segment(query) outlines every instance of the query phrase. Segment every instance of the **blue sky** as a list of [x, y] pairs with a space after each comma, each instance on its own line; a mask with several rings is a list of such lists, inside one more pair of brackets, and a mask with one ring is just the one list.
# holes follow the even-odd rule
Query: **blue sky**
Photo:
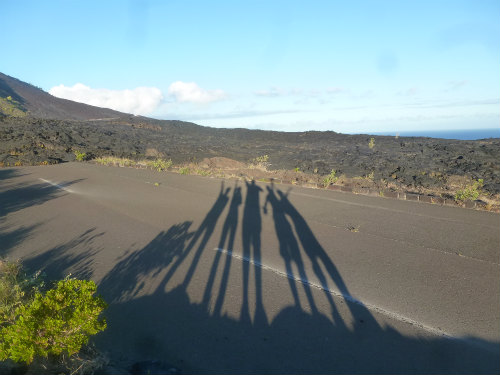
[[3, 32], [0, 71], [36, 85], [57, 96], [163, 119], [179, 119], [216, 127], [242, 127], [291, 131], [314, 130], [332, 130], [347, 133], [439, 129], [491, 128], [500, 126], [500, 1], [246, 1], [110, 1], [0, 1], [0, 22]]

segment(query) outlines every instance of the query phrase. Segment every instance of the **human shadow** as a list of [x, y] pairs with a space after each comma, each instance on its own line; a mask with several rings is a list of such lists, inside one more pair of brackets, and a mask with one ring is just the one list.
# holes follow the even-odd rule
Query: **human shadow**
[[198, 263], [207, 243], [212, 235], [217, 222], [229, 199], [228, 196], [231, 189], [229, 188], [224, 189], [224, 182], [222, 182], [220, 188], [219, 194], [215, 202], [210, 210], [207, 214], [187, 246], [177, 259], [157, 289], [158, 292], [161, 292], [170, 279], [193, 249], [201, 236], [201, 239], [196, 251], [185, 275], [182, 287], [186, 290], [198, 265]]
[[174, 225], [167, 230], [160, 233], [145, 247], [126, 254], [119, 259], [117, 263], [99, 283], [100, 292], [111, 301], [122, 301], [134, 298], [146, 287], [146, 279], [161, 278], [160, 282], [153, 287], [155, 293], [163, 293], [165, 287], [195, 247], [196, 249], [189, 267], [184, 276], [182, 287], [186, 290], [195, 271], [199, 261], [208, 241], [212, 235], [217, 222], [229, 199], [228, 195], [231, 188], [224, 188], [224, 183], [221, 183], [219, 194], [198, 228], [194, 231], [190, 231], [193, 221], [188, 221]]
[[[313, 271], [318, 280], [326, 298], [331, 306], [332, 316], [336, 324], [343, 325], [344, 321], [339, 315], [331, 291], [328, 281], [329, 278], [337, 288], [339, 293], [346, 299], [353, 299], [335, 264], [317, 240], [311, 229], [304, 218], [295, 207], [288, 199], [288, 195], [279, 189], [277, 193], [280, 198], [279, 203], [283, 211], [291, 220], [302, 248], [309, 261], [311, 262]], [[355, 320], [357, 325], [360, 321], [378, 327], [378, 323], [373, 319], [371, 313], [362, 313], [363, 317], [359, 317]], [[363, 307], [363, 303], [359, 302], [359, 305]], [[274, 193], [274, 188], [269, 190]], [[326, 273], [322, 270], [326, 270]]]
[[284, 261], [287, 278], [296, 306], [300, 309], [302, 309], [296, 285], [297, 276], [295, 276], [292, 266], [294, 265], [297, 269], [299, 279], [302, 281], [302, 285], [306, 294], [308, 301], [313, 313], [319, 313], [313, 297], [298, 244], [290, 224], [285, 216], [286, 212], [284, 207], [281, 201], [279, 201], [274, 191], [274, 185], [266, 188], [268, 192], [264, 206], [264, 212], [267, 213], [267, 205], [269, 202], [272, 208], [274, 225], [279, 243], [279, 252]]
[[[210, 262], [203, 264], [201, 257], [229, 200], [229, 190], [222, 186], [214, 203], [197, 229], [190, 232], [191, 222], [180, 223], [163, 232], [144, 248], [125, 255], [100, 282], [99, 290], [111, 303], [106, 313], [109, 325], [107, 330], [95, 338], [95, 343], [103, 350], [110, 350], [112, 357], [126, 357], [132, 360], [164, 360], [188, 373], [267, 373], [271, 374], [360, 373], [483, 373], [498, 372], [499, 343], [474, 338], [481, 345], [470, 345], [470, 338], [449, 339], [417, 330], [407, 323], [394, 321], [354, 300], [334, 263], [313, 233], [305, 218], [289, 200], [288, 195], [273, 186], [268, 187], [264, 208], [271, 207], [273, 223], [285, 272], [279, 272], [263, 279], [261, 272], [267, 272], [261, 256], [262, 215], [259, 197], [263, 189], [254, 183], [246, 183], [246, 196], [243, 204], [241, 189], [235, 186], [218, 243], [219, 248], [228, 252], [215, 251]], [[207, 281], [202, 298], [193, 298], [187, 290], [187, 284], [198, 270]], [[230, 280], [242, 280], [239, 293], [231, 286], [231, 296], [226, 296]], [[254, 301], [249, 287], [251, 270], [256, 278]], [[275, 299], [266, 312], [263, 298], [267, 292]], [[300, 300], [302, 292], [311, 308], [310, 312]], [[289, 287], [293, 296], [289, 304], [285, 293]], [[239, 228], [242, 236], [241, 249], [237, 240]], [[255, 319], [249, 318], [252, 307], [256, 311]], [[312, 279], [320, 280], [319, 287], [313, 285]], [[265, 320], [256, 314], [260, 307]], [[209, 303], [215, 300], [215, 308], [211, 311]], [[244, 203], [241, 222], [237, 219]], [[220, 254], [226, 254], [223, 268]], [[339, 290], [334, 294], [330, 282]], [[220, 277], [219, 289], [214, 287]], [[393, 328], [387, 322], [396, 323]], [[280, 279], [285, 274], [287, 281]], [[236, 256], [240, 249], [242, 256]]]
[[[229, 207], [229, 211], [224, 222], [220, 239], [218, 246], [218, 250], [215, 255], [211, 268], [208, 280], [204, 292], [202, 304], [208, 309], [212, 291], [222, 254], [220, 250], [224, 249], [233, 250], [234, 244], [238, 221], [238, 213], [239, 207], [242, 203], [241, 189], [236, 183], [233, 191], [233, 195]], [[225, 263], [222, 272], [222, 276], [217, 294], [218, 294], [213, 311], [213, 315], [220, 315], [228, 283], [229, 273], [231, 266], [232, 257], [226, 256]]]
[[146, 285], [145, 279], [150, 278], [154, 278], [170, 265], [177, 258], [183, 254], [187, 241], [192, 238], [194, 233], [189, 231], [192, 224], [189, 220], [182, 223], [174, 225], [167, 230], [160, 233], [148, 244], [144, 248], [130, 252], [125, 253], [108, 273], [104, 277], [99, 284], [99, 290], [106, 299], [110, 302], [124, 301], [133, 298], [143, 291]]
[[263, 190], [252, 179], [251, 183], [245, 182], [247, 191], [245, 201], [242, 224], [242, 240], [243, 260], [244, 258], [242, 275], [243, 297], [240, 319], [247, 322], [251, 322], [249, 302], [249, 292], [250, 264], [254, 265], [253, 269], [255, 281], [255, 314], [254, 321], [263, 326], [268, 324], [263, 302], [262, 291], [262, 284], [261, 251], [261, 240], [262, 222], [260, 210], [260, 194]]

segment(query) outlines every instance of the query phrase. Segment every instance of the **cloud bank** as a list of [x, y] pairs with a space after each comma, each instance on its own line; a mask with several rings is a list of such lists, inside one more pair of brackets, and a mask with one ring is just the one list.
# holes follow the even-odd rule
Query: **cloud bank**
[[163, 99], [162, 91], [154, 87], [138, 87], [134, 89], [120, 90], [96, 89], [91, 88], [81, 83], [78, 83], [71, 87], [62, 85], [56, 86], [49, 90], [50, 94], [57, 97], [100, 107], [108, 108], [123, 112], [130, 113], [137, 115], [146, 115], [151, 113], [159, 106]]
[[221, 90], [206, 90], [199, 87], [196, 83], [192, 82], [187, 82], [177, 81], [172, 83], [169, 87], [168, 92], [177, 102], [186, 102], [202, 104], [216, 101], [224, 99], [227, 95]]

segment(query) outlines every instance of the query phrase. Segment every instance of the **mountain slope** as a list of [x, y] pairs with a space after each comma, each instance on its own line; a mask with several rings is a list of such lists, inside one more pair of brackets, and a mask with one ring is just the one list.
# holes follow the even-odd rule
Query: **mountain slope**
[[494, 194], [500, 193], [500, 138], [472, 141], [464, 141], [414, 137], [400, 137], [339, 134], [331, 131], [286, 132], [240, 129], [218, 129], [175, 120], [158, 120], [95, 107], [56, 98], [33, 86], [0, 73], [0, 166], [51, 164], [75, 159], [75, 151], [83, 152], [92, 157], [115, 156], [135, 159], [164, 157], [179, 165], [188, 162], [199, 162], [205, 158], [224, 157], [243, 162], [249, 162], [259, 157], [267, 157], [271, 169], [296, 170], [316, 176], [327, 176], [333, 169], [338, 176], [342, 175], [362, 181], [381, 181], [385, 186], [400, 190], [447, 189], [457, 185], [456, 180], [484, 180], [484, 190]]
[[64, 99], [57, 98], [34, 86], [4, 74], [0, 72], [0, 112], [6, 115], [23, 116], [20, 112], [33, 117], [50, 119], [73, 120], [81, 120], [104, 119], [129, 117], [131, 115], [109, 109], [92, 106]]

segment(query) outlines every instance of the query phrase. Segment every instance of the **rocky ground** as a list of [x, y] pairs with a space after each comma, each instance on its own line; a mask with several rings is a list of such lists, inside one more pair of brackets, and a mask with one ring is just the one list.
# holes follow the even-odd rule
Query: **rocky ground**
[[[466, 141], [423, 138], [339, 134], [334, 132], [309, 132], [291, 133], [238, 129], [215, 129], [178, 121], [162, 121], [136, 117], [99, 121], [72, 121], [39, 119], [28, 117], [17, 118], [4, 116], [0, 118], [0, 166], [51, 164], [75, 160], [75, 152], [85, 153], [87, 159], [105, 156], [112, 156], [136, 160], [162, 158], [172, 160], [175, 165], [191, 165], [191, 169], [232, 170], [225, 174], [244, 175], [258, 179], [269, 177], [306, 183], [320, 183], [334, 169], [341, 182], [363, 187], [381, 186], [397, 191], [410, 191], [423, 193], [452, 194], [459, 188], [480, 179], [484, 181], [483, 192], [493, 199], [497, 199], [500, 192], [500, 139], [489, 139], [474, 141]], [[220, 156], [240, 163], [231, 167], [217, 165]]]

